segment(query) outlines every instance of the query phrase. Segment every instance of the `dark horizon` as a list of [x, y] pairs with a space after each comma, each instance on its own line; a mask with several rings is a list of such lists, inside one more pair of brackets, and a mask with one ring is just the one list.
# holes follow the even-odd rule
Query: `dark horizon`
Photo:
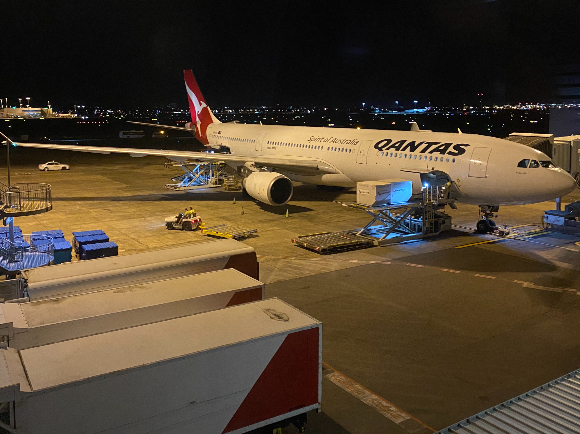
[[417, 107], [484, 103], [557, 102], [580, 93], [580, 61], [574, 58], [580, 38], [576, 27], [580, 21], [580, 2], [569, 0], [523, 2], [502, 0], [449, 0], [438, 2], [409, 1], [402, 4], [366, 3], [358, 9], [338, 3], [301, 4], [285, 1], [275, 3], [255, 2], [241, 6], [200, 2], [138, 2], [138, 6], [110, 1], [87, 3], [68, 1], [43, 3], [26, 0], [1, 4], [4, 19], [0, 79], [0, 96], [15, 106], [19, 98], [31, 97], [31, 106], [45, 106], [47, 100], [59, 107], [77, 104], [112, 107], [186, 105], [182, 69], [192, 69], [210, 106], [311, 106], [356, 107], [365, 104], [393, 108], [396, 102], [409, 109], [417, 99]]

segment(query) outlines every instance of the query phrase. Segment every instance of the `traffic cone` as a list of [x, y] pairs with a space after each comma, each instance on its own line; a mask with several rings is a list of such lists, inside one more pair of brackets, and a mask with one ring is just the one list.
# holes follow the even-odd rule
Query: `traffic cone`
[[289, 211], [287, 208], [285, 216], [287, 219], [289, 216]]
[[233, 203], [234, 204], [236, 204], [236, 199], [234, 196]]
[[243, 206], [241, 210], [241, 215], [244, 215], [244, 211]]

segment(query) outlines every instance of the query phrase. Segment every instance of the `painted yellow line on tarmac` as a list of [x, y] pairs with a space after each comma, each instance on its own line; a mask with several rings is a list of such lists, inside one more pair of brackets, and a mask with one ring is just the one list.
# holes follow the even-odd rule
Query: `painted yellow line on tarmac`
[[505, 240], [507, 238], [497, 238], [499, 239], [488, 240], [480, 242], [467, 244], [467, 245], [456, 246], [455, 248], [457, 249], [461, 248], [474, 246], [484, 244], [497, 242]]
[[[456, 249], [484, 244], [492, 243], [501, 241], [505, 240], [516, 239], [524, 237], [528, 238], [541, 235], [548, 233], [548, 231], [541, 229], [536, 229], [520, 234], [509, 235], [506, 237], [500, 238], [473, 243], [468, 244], [455, 247]], [[523, 225], [526, 226], [528, 225]]]
[[332, 372], [325, 374], [326, 378], [345, 391], [362, 402], [375, 410], [410, 433], [425, 434], [435, 432], [435, 430], [419, 420], [363, 386], [350, 378], [331, 367], [327, 363], [322, 363], [326, 368]]

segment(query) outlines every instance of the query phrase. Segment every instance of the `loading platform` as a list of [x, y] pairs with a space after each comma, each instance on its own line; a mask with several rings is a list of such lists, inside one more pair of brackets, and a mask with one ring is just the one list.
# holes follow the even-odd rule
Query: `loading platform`
[[378, 246], [382, 246], [416, 240], [437, 235], [446, 230], [451, 229], [451, 216], [443, 212], [442, 208], [446, 205], [452, 205], [453, 199], [449, 197], [450, 189], [442, 189], [439, 185], [428, 188], [424, 188], [420, 198], [413, 198], [409, 202], [394, 204], [384, 204], [377, 206], [368, 206], [356, 203], [340, 202], [341, 205], [364, 211], [372, 217], [371, 221], [363, 228], [338, 232], [326, 232], [301, 236], [291, 240], [294, 244], [322, 254]]
[[296, 244], [307, 249], [312, 250], [321, 254], [326, 254], [340, 251], [355, 250], [370, 247], [377, 245], [377, 241], [369, 237], [346, 232], [327, 232], [302, 236], [298, 237], [292, 241]]
[[245, 228], [233, 225], [226, 224], [216, 225], [217, 226], [207, 227], [201, 226], [200, 229], [203, 234], [221, 238], [229, 238], [237, 240], [248, 237], [248, 236], [257, 232], [257, 228]]

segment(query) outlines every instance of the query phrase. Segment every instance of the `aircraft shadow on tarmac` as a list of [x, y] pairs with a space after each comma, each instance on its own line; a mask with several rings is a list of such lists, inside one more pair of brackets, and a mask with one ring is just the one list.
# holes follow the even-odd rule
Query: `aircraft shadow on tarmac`
[[[517, 253], [509, 249], [508, 245], [496, 244], [493, 250], [488, 249], [484, 247], [474, 246], [460, 249], [454, 248], [428, 253], [408, 257], [409, 261], [417, 264], [437, 267], [450, 268], [457, 270], [479, 272], [479, 273], [500, 272], [525, 272], [537, 274], [540, 273], [550, 273], [556, 271], [558, 267], [530, 251], [525, 252], [525, 258], [521, 252]], [[502, 241], [499, 243], [509, 243], [515, 241]], [[473, 242], [478, 242], [474, 238]]]
[[181, 193], [177, 192], [169, 194], [165, 193], [156, 193], [122, 196], [87, 196], [63, 197], [54, 197], [52, 202], [71, 202], [75, 201], [84, 202], [96, 201], [127, 202], [153, 202], [157, 201], [178, 202], [189, 201], [193, 200], [202, 202], [207, 201], [214, 201], [233, 202], [235, 197], [236, 202], [245, 203], [256, 203], [262, 210], [270, 213], [279, 215], [288, 212], [294, 214], [308, 212], [314, 209], [292, 204], [292, 202], [314, 202], [318, 201], [323, 202], [331, 202], [341, 195], [346, 196], [348, 201], [355, 201], [355, 191], [322, 191], [318, 190], [313, 186], [298, 186], [294, 189], [294, 193], [290, 203], [282, 206], [273, 206], [260, 202], [241, 192], [229, 192], [218, 189], [210, 190], [206, 189]]
[[313, 209], [297, 205], [287, 204], [283, 206], [273, 206], [262, 203], [248, 196], [226, 192], [222, 194], [196, 192], [188, 195], [184, 194], [154, 194], [121, 196], [89, 196], [61, 197], [53, 198], [53, 202], [153, 202], [178, 202], [197, 201], [201, 202], [208, 201], [221, 201], [225, 203], [232, 202], [235, 198], [237, 203], [241, 205], [255, 203], [262, 210], [273, 214], [282, 215], [287, 212], [294, 214], [312, 211]]

